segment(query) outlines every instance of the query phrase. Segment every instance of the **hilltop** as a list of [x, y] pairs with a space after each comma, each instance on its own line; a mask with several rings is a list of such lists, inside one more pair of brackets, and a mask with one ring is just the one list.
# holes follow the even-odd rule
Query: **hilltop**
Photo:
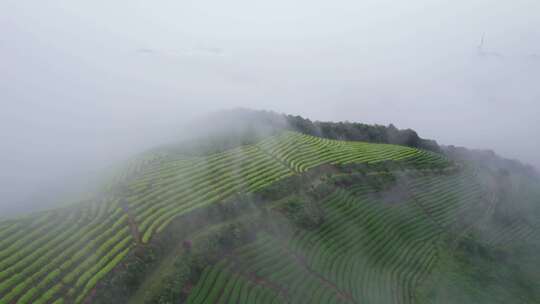
[[435, 141], [421, 138], [414, 130], [400, 130], [395, 127], [346, 122], [314, 122], [301, 117], [262, 111], [236, 110], [213, 114], [205, 119], [206, 128], [188, 141], [157, 147], [127, 162], [98, 194], [79, 204], [0, 222], [0, 303], [389, 303], [531, 303], [540, 301], [540, 261], [536, 253], [539, 248], [540, 183], [533, 169], [491, 154], [485, 157], [477, 152], [453, 147], [440, 147]]

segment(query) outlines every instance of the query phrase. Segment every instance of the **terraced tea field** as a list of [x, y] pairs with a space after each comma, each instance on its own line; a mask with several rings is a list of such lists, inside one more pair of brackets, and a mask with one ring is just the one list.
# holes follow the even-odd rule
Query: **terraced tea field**
[[[474, 183], [471, 176], [458, 174], [450, 177], [421, 177], [411, 180], [408, 186], [412, 194], [408, 200], [396, 205], [389, 205], [372, 195], [378, 191], [362, 184], [347, 191], [338, 190], [323, 201], [326, 217], [324, 224], [314, 231], [299, 231], [290, 239], [264, 234], [259, 236], [257, 241], [240, 248], [228, 258], [205, 270], [198, 284], [188, 299], [189, 303], [415, 303], [415, 288], [425, 279], [437, 261], [437, 241], [445, 231], [444, 227], [461, 216], [459, 212], [474, 207], [478, 200], [462, 200], [461, 197], [472, 198], [478, 195], [478, 184]], [[432, 204], [427, 202], [428, 196]]]
[[[449, 164], [442, 155], [403, 146], [330, 140], [287, 131], [250, 145], [242, 146], [216, 154], [196, 156], [154, 154], [134, 162], [121, 174], [107, 192], [92, 201], [16, 219], [0, 222], [0, 304], [23, 303], [84, 303], [98, 283], [138, 248], [142, 248], [178, 217], [224, 200], [238, 193], [253, 193], [288, 177], [302, 174], [322, 165], [371, 164], [393, 162], [411, 170], [441, 168]], [[467, 214], [477, 214], [481, 193], [473, 174], [421, 175], [402, 184], [409, 194], [407, 201], [392, 206], [373, 197], [374, 190], [362, 185], [335, 192], [324, 200], [325, 222], [316, 231], [297, 232], [292, 239], [283, 239], [270, 234], [261, 233], [256, 242], [237, 249], [233, 255], [206, 269], [187, 300], [192, 303], [414, 303], [414, 288], [427, 276], [437, 260], [436, 244], [442, 232], [464, 222], [470, 223]], [[516, 226], [518, 233], [532, 233]]]
[[95, 284], [122, 260], [128, 253], [134, 242], [127, 225], [127, 217], [114, 201], [109, 202], [97, 202], [83, 208], [70, 208], [48, 212], [35, 216], [8, 222], [2, 232], [0, 259], [0, 303], [63, 303], [65, 295], [76, 303], [81, 303], [85, 295], [94, 288]]
[[353, 142], [342, 142], [314, 137], [292, 132], [285, 132], [281, 135], [271, 137], [256, 145], [244, 146], [221, 153], [205, 157], [177, 160], [164, 163], [144, 172], [130, 182], [129, 187], [130, 191], [127, 201], [139, 225], [143, 242], [150, 240], [152, 234], [163, 230], [172, 219], [191, 210], [222, 200], [232, 194], [242, 192], [254, 192], [278, 180], [294, 174], [299, 174], [311, 168], [324, 164], [375, 163], [385, 161], [398, 161], [409, 162], [418, 166], [432, 166], [446, 161], [442, 156], [402, 146]]

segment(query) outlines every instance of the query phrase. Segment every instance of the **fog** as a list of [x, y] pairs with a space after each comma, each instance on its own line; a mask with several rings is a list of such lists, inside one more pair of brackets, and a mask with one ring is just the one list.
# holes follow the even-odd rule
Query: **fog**
[[185, 123], [210, 111], [235, 107], [247, 107], [301, 115], [314, 120], [343, 120], [383, 124], [394, 123], [398, 128], [414, 128], [422, 137], [436, 139], [439, 143], [491, 149], [506, 157], [516, 158], [539, 167], [540, 95], [540, 3], [535, 0], [498, 1], [479, 0], [441, 1], [306, 1], [124, 1], [29, 1], [3, 0], [0, 4], [0, 169], [0, 214], [40, 205], [48, 196], [85, 182], [117, 162], [144, 149], [188, 136], [193, 130], [184, 128]]

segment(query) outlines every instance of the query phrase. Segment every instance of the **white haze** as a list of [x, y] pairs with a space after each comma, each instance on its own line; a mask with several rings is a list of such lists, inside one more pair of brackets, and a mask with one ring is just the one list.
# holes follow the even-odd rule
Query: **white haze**
[[519, 159], [540, 167], [538, 133], [540, 129], [540, 2], [533, 0], [390, 1], [386, 0], [350, 1], [247, 1], [126, 1], [72, 1], [64, 0], [36, 1], [4, 0], [0, 3], [0, 184], [0, 214], [31, 204], [39, 205], [45, 193], [55, 193], [140, 150], [178, 138], [191, 131], [182, 129], [183, 122], [209, 111], [237, 107], [275, 110], [319, 120], [344, 120], [384, 124], [392, 123], [401, 128], [414, 128], [424, 137], [436, 139], [439, 143], [493, 149], [504, 156]]

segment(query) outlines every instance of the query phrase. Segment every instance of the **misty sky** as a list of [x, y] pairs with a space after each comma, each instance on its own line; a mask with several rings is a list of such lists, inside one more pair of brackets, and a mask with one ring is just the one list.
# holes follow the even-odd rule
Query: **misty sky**
[[[57, 0], [37, 1], [1, 0], [0, 5], [0, 166], [0, 209], [19, 204], [45, 191], [53, 192], [81, 176], [96, 172], [134, 152], [181, 136], [183, 122], [209, 111], [240, 106], [296, 114], [319, 120], [344, 120], [384, 124], [392, 123], [401, 128], [414, 128], [424, 137], [436, 139], [440, 143], [492, 149], [506, 157], [517, 158], [540, 167], [540, 14], [540, 2], [536, 0], [389, 1], [385, 0], [350, 1], [286, 0], [260, 1], [171, 1], [89, 1]], [[482, 34], [485, 42], [479, 47]]]

